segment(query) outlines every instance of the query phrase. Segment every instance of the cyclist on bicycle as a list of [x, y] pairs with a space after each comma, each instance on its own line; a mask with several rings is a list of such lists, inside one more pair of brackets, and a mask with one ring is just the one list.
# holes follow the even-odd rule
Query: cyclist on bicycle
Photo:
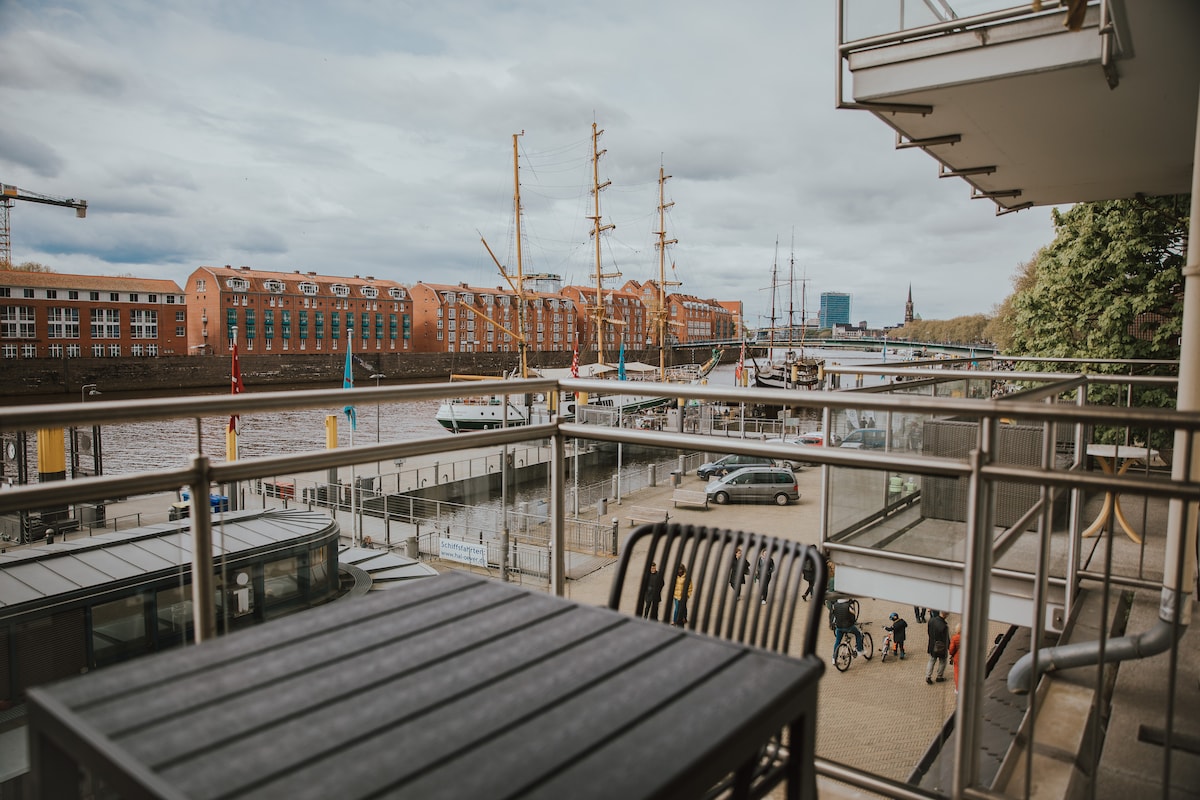
[[853, 606], [853, 600], [849, 598], [841, 598], [833, 602], [830, 611], [835, 631], [835, 639], [833, 651], [833, 662], [836, 666], [836, 654], [845, 634], [853, 632], [856, 638], [856, 653], [863, 653], [863, 635], [861, 630], [858, 626]]

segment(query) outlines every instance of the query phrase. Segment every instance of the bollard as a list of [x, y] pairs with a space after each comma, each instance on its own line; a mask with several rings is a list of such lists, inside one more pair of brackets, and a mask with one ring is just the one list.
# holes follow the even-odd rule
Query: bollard
[[619, 519], [616, 517], [611, 518], [612, 530], [612, 551], [614, 556], [619, 555], [618, 542]]
[[671, 485], [674, 487], [679, 487], [681, 484], [681, 471], [671, 471]]
[[648, 481], [649, 487], [653, 488], [656, 487], [656, 465], [652, 463], [648, 467]]
[[680, 475], [685, 475], [686, 471], [685, 456], [681, 455], [678, 458], [678, 471]]
[[608, 504], [608, 498], [600, 498], [597, 502], [597, 516], [601, 517], [607, 514]]

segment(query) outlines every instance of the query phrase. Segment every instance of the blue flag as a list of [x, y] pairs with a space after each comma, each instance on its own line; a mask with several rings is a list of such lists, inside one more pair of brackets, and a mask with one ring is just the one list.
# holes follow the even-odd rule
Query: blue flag
[[618, 380], [626, 380], [625, 359], [625, 346], [623, 341], [620, 346], [618, 369]]
[[[344, 389], [354, 389], [354, 384], [352, 358], [349, 340], [348, 342], [344, 371], [343, 386]], [[356, 431], [356, 408], [352, 405], [348, 404], [342, 409], [350, 423], [352, 431]]]

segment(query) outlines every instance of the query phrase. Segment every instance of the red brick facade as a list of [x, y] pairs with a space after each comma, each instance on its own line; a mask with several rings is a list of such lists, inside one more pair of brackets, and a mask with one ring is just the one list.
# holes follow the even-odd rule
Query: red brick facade
[[204, 267], [196, 269], [187, 279], [189, 314], [188, 339], [192, 354], [226, 354], [232, 349], [231, 331], [236, 325], [239, 351], [246, 354], [292, 353], [345, 353], [349, 332], [353, 333], [352, 351], [358, 354], [412, 352], [411, 328], [412, 304], [407, 288], [396, 282], [372, 278], [322, 276], [312, 272], [273, 272], [240, 267]]
[[165, 280], [0, 270], [0, 359], [154, 356], [187, 354], [188, 311], [183, 292], [174, 281]]

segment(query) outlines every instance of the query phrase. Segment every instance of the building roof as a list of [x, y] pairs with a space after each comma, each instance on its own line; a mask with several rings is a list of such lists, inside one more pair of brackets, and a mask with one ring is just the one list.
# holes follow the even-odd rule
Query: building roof
[[[0, 618], [20, 609], [115, 584], [136, 583], [151, 574], [175, 568], [183, 574], [191, 574], [193, 542], [189, 518], [118, 532], [101, 532], [71, 540], [19, 549], [0, 554]], [[268, 509], [213, 514], [213, 526], [221, 535], [213, 537], [213, 558], [236, 556], [265, 546], [296, 542], [338, 532], [341, 528], [328, 515], [303, 509]]]
[[71, 289], [89, 291], [132, 291], [182, 294], [183, 290], [173, 280], [114, 276], [82, 275], [52, 272], [35, 272], [20, 270], [0, 270], [0, 285], [29, 288]]

